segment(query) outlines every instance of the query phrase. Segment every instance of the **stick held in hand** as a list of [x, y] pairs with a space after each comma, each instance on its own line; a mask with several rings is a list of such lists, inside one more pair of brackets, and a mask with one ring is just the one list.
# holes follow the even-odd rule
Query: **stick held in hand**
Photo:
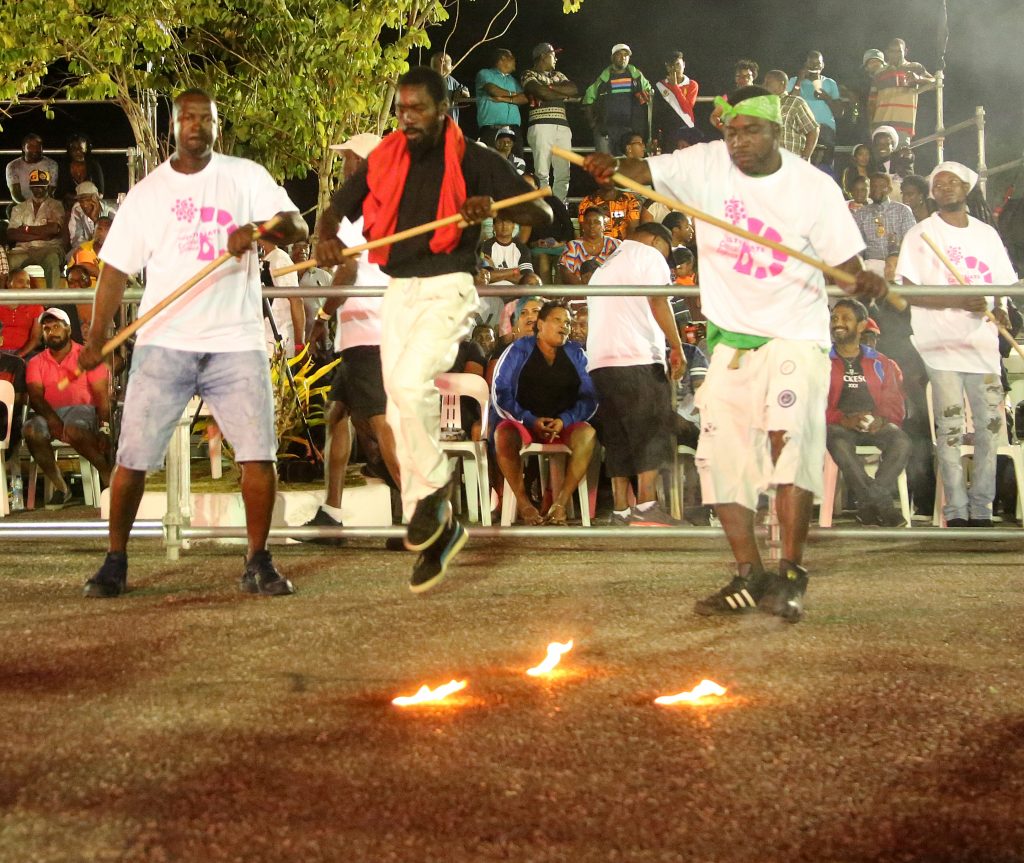
[[[467, 227], [469, 223], [463, 222], [459, 213], [439, 219], [355, 246], [345, 248], [343, 252], [344, 256], [354, 256], [366, 251], [388, 245], [430, 232], [447, 225], [460, 223], [460, 227]], [[550, 196], [552, 192], [549, 186], [497, 201], [492, 205], [492, 213], [513, 206]], [[304, 271], [318, 266], [317, 258], [311, 258], [303, 262], [271, 270], [271, 276], [276, 277], [294, 272]]]

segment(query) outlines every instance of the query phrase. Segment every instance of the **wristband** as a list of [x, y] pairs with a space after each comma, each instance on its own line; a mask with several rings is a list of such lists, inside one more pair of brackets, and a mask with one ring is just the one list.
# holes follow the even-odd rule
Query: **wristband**
[[316, 319], [322, 321], [329, 322], [333, 316], [327, 313], [326, 313], [323, 307], [320, 307], [316, 313]]

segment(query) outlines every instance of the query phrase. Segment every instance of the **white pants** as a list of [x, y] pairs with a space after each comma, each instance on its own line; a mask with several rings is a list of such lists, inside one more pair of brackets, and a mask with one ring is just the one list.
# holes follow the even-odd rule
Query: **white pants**
[[570, 166], [568, 161], [551, 155], [551, 146], [558, 146], [567, 150], [571, 149], [572, 143], [571, 131], [569, 127], [555, 124], [539, 124], [528, 127], [527, 140], [533, 154], [534, 172], [541, 187], [548, 183], [550, 174], [553, 168], [554, 176], [552, 187], [553, 195], [564, 202], [568, 194], [570, 175]]
[[386, 418], [395, 436], [397, 457], [400, 467], [403, 510], [406, 520], [410, 519], [418, 501], [443, 486], [449, 478], [448, 462], [440, 447], [440, 395], [434, 383], [435, 377], [449, 370], [456, 357], [458, 344], [468, 333], [479, 302], [472, 276], [464, 272], [426, 278], [391, 278], [382, 307], [381, 363], [387, 402]]

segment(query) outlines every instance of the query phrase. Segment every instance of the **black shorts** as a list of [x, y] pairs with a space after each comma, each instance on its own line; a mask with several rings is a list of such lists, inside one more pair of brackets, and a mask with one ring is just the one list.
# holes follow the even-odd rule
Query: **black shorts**
[[346, 349], [341, 352], [342, 360], [336, 368], [328, 400], [340, 402], [345, 405], [354, 419], [367, 419], [385, 413], [387, 401], [383, 383], [380, 352], [379, 346], [358, 346]]
[[608, 367], [592, 370], [590, 374], [598, 394], [598, 407], [595, 426], [605, 451], [605, 461], [608, 475], [618, 477], [630, 477], [646, 471], [659, 469], [670, 460], [675, 439], [670, 384], [660, 363], [641, 366]]

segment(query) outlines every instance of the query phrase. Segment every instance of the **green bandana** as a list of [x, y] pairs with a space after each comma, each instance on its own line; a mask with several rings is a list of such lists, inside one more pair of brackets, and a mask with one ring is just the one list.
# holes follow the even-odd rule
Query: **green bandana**
[[744, 115], [763, 119], [782, 126], [782, 119], [780, 98], [775, 95], [764, 95], [746, 99], [734, 106], [730, 105], [727, 100], [720, 96], [715, 97], [714, 105], [722, 110], [721, 118], [724, 124], [728, 125], [735, 116]]

